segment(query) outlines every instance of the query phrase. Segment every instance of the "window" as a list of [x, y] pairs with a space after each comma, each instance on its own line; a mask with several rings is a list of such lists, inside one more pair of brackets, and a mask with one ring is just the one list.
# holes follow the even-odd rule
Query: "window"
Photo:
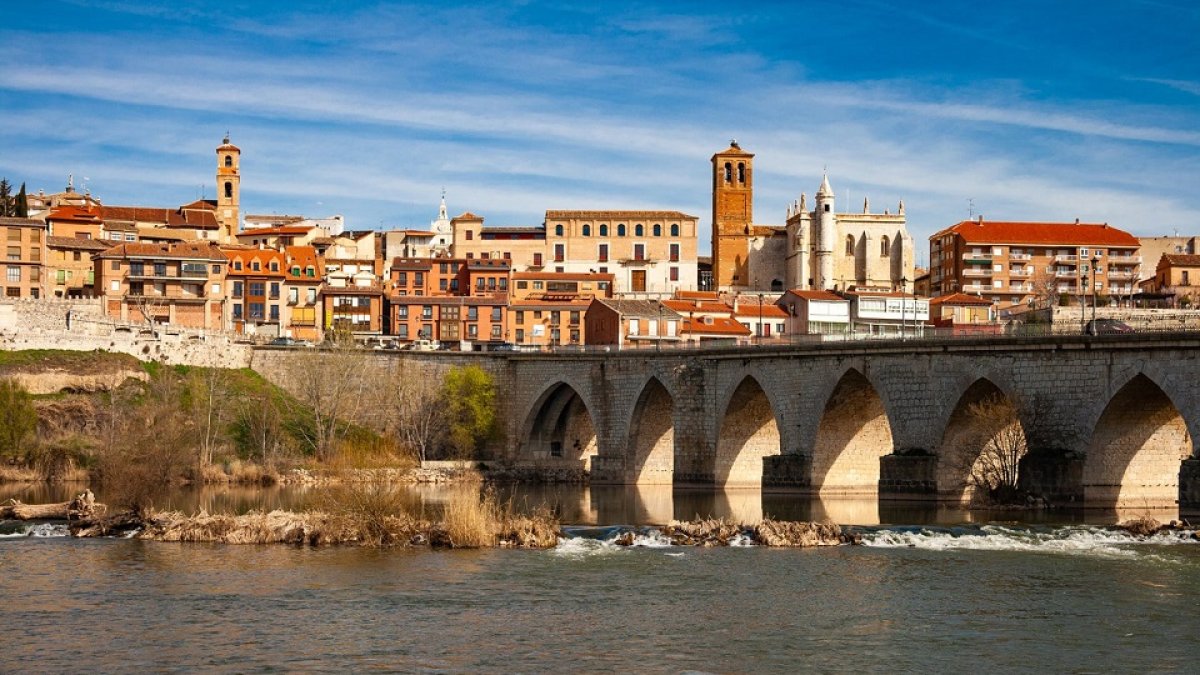
[[591, 236], [591, 230], [590, 225], [586, 223], [582, 225], [582, 236], [588, 237]]
[[121, 267], [121, 263], [117, 260], [113, 260], [110, 265], [110, 269], [113, 271], [119, 271]]
[[167, 272], [166, 265], [165, 263], [154, 263], [154, 272], [155, 276], [166, 276]]
[[570, 325], [578, 325], [580, 322], [580, 312], [576, 310], [570, 311]]
[[474, 306], [468, 307], [468, 320], [478, 320], [478, 307]]
[[555, 235], [561, 237], [564, 233], [564, 229], [562, 224], [556, 224], [555, 229]]
[[607, 243], [599, 245], [598, 260], [600, 262], [607, 262], [609, 253], [609, 247]]
[[502, 311], [500, 307], [493, 307], [491, 311], [491, 321], [496, 322], [501, 321], [501, 315]]
[[307, 290], [306, 299], [309, 304], [314, 303], [316, 299], [316, 288], [308, 288]]
[[676, 243], [671, 243], [669, 249], [670, 262], [678, 262], [680, 258], [680, 245]]
[[445, 292], [448, 288], [448, 280], [445, 278], [439, 278], [439, 290]]
[[243, 294], [243, 281], [232, 281], [232, 297], [237, 298], [241, 298]]
[[227, 167], [232, 167], [232, 156], [230, 155], [226, 155], [224, 159], [224, 165]]
[[679, 268], [673, 266], [669, 268], [669, 275], [670, 281], [679, 281]]
[[288, 302], [292, 304], [296, 304], [299, 299], [299, 289], [294, 287], [290, 287], [288, 295]]
[[525, 339], [525, 331], [522, 329], [517, 329], [516, 332], [516, 339], [515, 337], [517, 343], [523, 343]]
[[408, 282], [408, 277], [407, 272], [397, 272], [397, 284], [401, 286], [407, 286]]
[[21, 267], [15, 266], [8, 266], [6, 272], [6, 278], [8, 282], [21, 282]]
[[501, 325], [493, 325], [491, 328], [491, 336], [493, 339], [497, 339], [501, 338]]
[[634, 233], [635, 231], [635, 236], [640, 237], [644, 236], [644, 226], [640, 223], [635, 225]]
[[776, 326], [776, 333], [779, 334], [783, 334], [785, 331], [785, 324], [783, 323], [777, 323]]
[[1189, 276], [1189, 271], [1183, 270], [1181, 273], [1181, 285], [1186, 286], [1190, 285]]
[[507, 277], [501, 277], [499, 280], [499, 289], [502, 291], [507, 291], [508, 285], [508, 281]]
[[243, 317], [243, 305], [240, 303], [236, 303], [232, 305], [233, 317], [234, 319], [239, 320]]
[[277, 282], [271, 282], [270, 287], [270, 299], [278, 299], [280, 296], [280, 284]]
[[827, 213], [831, 211], [831, 206], [828, 204], [824, 204], [824, 206], [823, 211]]
[[629, 335], [639, 335], [639, 319], [629, 319]]
[[248, 304], [248, 318], [251, 320], [262, 320], [265, 315], [265, 303], [258, 303], [252, 302]]
[[311, 265], [306, 267], [305, 276], [310, 277], [315, 277], [315, 268]]
[[880, 257], [886, 257], [890, 255], [890, 240], [886, 235], [881, 238], [880, 247]]
[[543, 290], [544, 288], [544, 282], [540, 281], [534, 281], [533, 284], [533, 289], [536, 290]]
[[543, 267], [543, 262], [542, 253], [538, 252], [533, 254], [533, 266], [538, 267]]
[[524, 310], [517, 310], [515, 316], [515, 324], [523, 324], [524, 322], [525, 313]]
[[418, 287], [423, 287], [424, 283], [424, 279], [423, 272], [414, 272], [414, 285]]
[[621, 223], [617, 225], [617, 236], [622, 237], [626, 236], [626, 229], [625, 224]]
[[732, 165], [729, 161], [724, 164], [724, 181], [727, 183], [732, 182]]
[[405, 339], [409, 338], [408, 324], [403, 324], [398, 326], [398, 337]]
[[565, 246], [562, 244], [555, 244], [554, 251], [554, 258], [555, 262], [560, 262], [564, 261], [565, 257]]
[[604, 237], [608, 236], [608, 224], [601, 224], [599, 227], [599, 236]]
[[272, 260], [270, 264], [270, 271], [274, 272], [278, 272], [280, 268], [279, 267], [278, 261], [277, 261]]
[[232, 182], [227, 182], [224, 184], [225, 198], [228, 199], [232, 199], [233, 195], [233, 189]]
[[670, 227], [670, 236], [674, 237], [678, 237], [680, 231], [678, 223], [673, 223]]
[[485, 277], [476, 277], [476, 286], [477, 290], [482, 291], [485, 289]]
[[465, 233], [465, 239], [469, 241], [473, 240], [473, 234], [474, 234], [472, 230], [467, 230]]
[[488, 290], [494, 291], [496, 288], [496, 277], [487, 277], [487, 286]]
[[645, 261], [645, 245], [640, 243], [634, 245], [634, 260], [641, 261]]
[[252, 297], [261, 297], [265, 295], [265, 282], [249, 282], [248, 287], [248, 295]]
[[270, 313], [269, 314], [270, 320], [275, 321], [279, 321], [280, 317], [279, 310], [279, 306], [276, 304], [272, 304], [269, 309]]
[[738, 183], [746, 183], [746, 170], [744, 162], [738, 162]]
[[653, 224], [653, 236], [660, 237], [662, 231], [661, 224]]
[[468, 338], [478, 338], [478, 324], [468, 324]]
[[848, 235], [846, 239], [845, 248], [845, 256], [854, 256], [854, 238], [852, 235]]
[[11, 261], [21, 261], [21, 247], [17, 246], [9, 246], [7, 249], [7, 259]]
[[421, 318], [427, 320], [432, 318], [432, 306], [426, 305], [422, 307], [422, 311]]

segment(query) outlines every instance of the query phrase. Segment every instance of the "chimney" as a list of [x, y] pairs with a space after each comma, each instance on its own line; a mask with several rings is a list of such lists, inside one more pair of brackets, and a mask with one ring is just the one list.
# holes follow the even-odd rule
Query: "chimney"
[[735, 294], [733, 298], [732, 308], [734, 313], [736, 313], [738, 309], [739, 305], [739, 295]]
[[982, 214], [980, 214], [977, 218], [977, 224], [982, 225], [984, 220], [984, 218]]
[[1077, 217], [1074, 222], [1075, 225], [1079, 225], [1080, 223], [1080, 219]]

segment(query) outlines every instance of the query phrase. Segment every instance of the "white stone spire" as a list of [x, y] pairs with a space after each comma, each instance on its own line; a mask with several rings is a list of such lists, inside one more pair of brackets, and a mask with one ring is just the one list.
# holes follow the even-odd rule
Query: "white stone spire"
[[823, 178], [822, 183], [817, 193], [817, 197], [826, 196], [831, 196], [834, 194], [832, 189], [828, 180], [827, 174], [823, 174]]

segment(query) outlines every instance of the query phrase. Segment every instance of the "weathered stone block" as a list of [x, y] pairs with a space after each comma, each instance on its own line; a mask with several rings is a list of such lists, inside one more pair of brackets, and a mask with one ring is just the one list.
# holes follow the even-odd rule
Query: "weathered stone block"
[[812, 460], [809, 456], [796, 454], [767, 456], [763, 458], [763, 469], [762, 484], [763, 488], [778, 487], [807, 487], [811, 485]]
[[936, 500], [937, 492], [937, 456], [927, 456], [887, 455], [880, 459], [879, 499], [898, 498], [926, 497]]

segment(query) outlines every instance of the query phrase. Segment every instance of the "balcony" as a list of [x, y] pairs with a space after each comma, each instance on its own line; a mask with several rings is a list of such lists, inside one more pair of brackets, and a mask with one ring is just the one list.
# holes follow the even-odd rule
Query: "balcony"
[[991, 261], [994, 256], [990, 253], [981, 252], [975, 253], [964, 253], [962, 257], [963, 261]]
[[197, 280], [207, 280], [208, 276], [207, 272], [192, 272], [168, 271], [162, 274], [157, 274], [151, 271], [145, 270], [141, 273], [135, 273], [131, 270], [128, 276], [129, 279], [138, 280], [170, 280], [174, 279]]
[[971, 267], [963, 269], [963, 276], [968, 277], [977, 278], [992, 277], [994, 273], [990, 268], [978, 268]]
[[1053, 275], [1058, 278], [1076, 278], [1078, 275], [1077, 270], [1073, 268], [1057, 268], [1053, 270]]
[[1133, 279], [1137, 276], [1134, 272], [1130, 271], [1122, 271], [1118, 272], [1114, 271], [1109, 271], [1106, 276], [1110, 279]]
[[1058, 263], [1070, 264], [1073, 265], [1077, 263], [1078, 257], [1077, 255], [1070, 254], [1068, 255], [1056, 255], [1053, 260]]
[[1022, 261], [1028, 261], [1032, 259], [1031, 254], [1015, 253], [1009, 253], [1009, 260]]
[[1009, 269], [1009, 277], [1030, 277], [1033, 273], [1033, 269], [1030, 267], [1015, 267]]
[[618, 263], [624, 266], [645, 266], [654, 265], [657, 261], [651, 259], [646, 257], [640, 258], [635, 257], [633, 258], [621, 259]]
[[1111, 265], [1136, 265], [1142, 263], [1142, 256], [1138, 255], [1128, 255], [1124, 256], [1116, 255], [1108, 255], [1107, 262]]

